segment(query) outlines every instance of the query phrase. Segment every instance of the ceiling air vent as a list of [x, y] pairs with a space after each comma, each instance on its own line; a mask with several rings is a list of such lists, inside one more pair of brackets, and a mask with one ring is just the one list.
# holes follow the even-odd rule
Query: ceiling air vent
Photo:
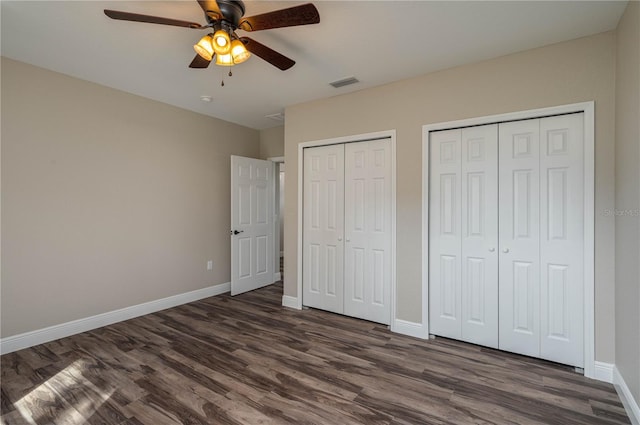
[[338, 80], [334, 81], [330, 83], [329, 84], [335, 88], [337, 88], [357, 83], [360, 81], [358, 79], [352, 76]]
[[265, 115], [265, 118], [271, 119], [271, 120], [279, 122], [283, 122], [284, 120], [284, 114], [282, 113], [274, 113], [276, 114]]

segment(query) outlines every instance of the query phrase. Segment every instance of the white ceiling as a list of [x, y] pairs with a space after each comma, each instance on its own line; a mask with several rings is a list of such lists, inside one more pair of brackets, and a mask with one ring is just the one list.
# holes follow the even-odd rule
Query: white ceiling
[[[110, 20], [101, 11], [106, 8], [205, 23], [202, 11], [195, 0], [182, 1], [63, 1], [1, 1], [1, 53], [7, 57], [194, 111], [258, 129], [281, 125], [264, 116], [284, 111], [285, 106], [363, 89], [447, 68], [614, 29], [626, 7], [626, 1], [527, 1], [493, 2], [471, 1], [313, 1], [320, 13], [321, 24], [264, 31], [248, 34], [253, 38], [295, 60], [296, 66], [283, 72], [254, 56], [248, 61], [233, 68], [233, 78], [226, 77], [227, 69], [213, 65], [203, 70], [188, 69], [188, 65], [195, 55], [192, 47], [206, 31], [159, 25]], [[246, 16], [297, 5], [305, 2], [246, 1]], [[361, 83], [337, 89], [327, 83], [348, 76], [356, 76]], [[211, 104], [200, 101], [201, 95], [213, 96]], [[224, 76], [225, 86], [219, 84]]]

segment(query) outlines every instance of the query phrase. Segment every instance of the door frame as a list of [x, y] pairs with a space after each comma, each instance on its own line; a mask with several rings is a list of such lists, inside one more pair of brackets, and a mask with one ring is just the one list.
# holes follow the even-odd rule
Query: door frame
[[273, 226], [274, 236], [274, 277], [275, 281], [283, 280], [280, 271], [280, 258], [281, 254], [280, 247], [281, 242], [280, 239], [280, 224], [284, 212], [279, 209], [279, 196], [283, 196], [279, 192], [279, 165], [285, 163], [285, 156], [280, 156], [278, 157], [270, 157], [266, 159], [274, 163], [272, 199], [274, 199], [273, 209], [274, 215], [274, 222]]
[[389, 138], [391, 145], [391, 224], [391, 269], [390, 324], [391, 330], [395, 332], [396, 310], [396, 130], [391, 130], [382, 131], [304, 142], [298, 144], [298, 168], [297, 227], [297, 297], [294, 303], [289, 301], [287, 305], [302, 310], [303, 300], [303, 200], [304, 193], [303, 189], [304, 183], [304, 149], [313, 147], [366, 141]]
[[430, 157], [429, 140], [430, 132], [456, 128], [530, 119], [572, 113], [584, 112], [584, 240], [583, 253], [584, 275], [584, 297], [583, 301], [584, 309], [584, 376], [597, 379], [595, 355], [595, 247], [594, 239], [595, 223], [595, 155], [594, 116], [594, 101], [584, 102], [480, 117], [423, 125], [422, 130], [422, 149], [423, 153], [422, 172], [422, 291], [423, 295], [422, 312], [422, 330], [424, 338], [428, 338], [429, 326], [428, 320], [429, 314], [429, 265], [429, 169]]

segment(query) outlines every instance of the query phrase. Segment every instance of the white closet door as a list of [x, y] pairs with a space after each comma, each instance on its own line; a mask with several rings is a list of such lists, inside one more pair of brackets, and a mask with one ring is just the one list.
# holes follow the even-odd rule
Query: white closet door
[[583, 259], [584, 193], [584, 113], [434, 132], [430, 136], [429, 243], [430, 333], [567, 364], [583, 367], [584, 269]]
[[499, 347], [504, 350], [537, 357], [540, 355], [540, 270], [539, 167], [539, 119], [499, 124], [499, 251]]
[[343, 314], [343, 301], [344, 297], [343, 278], [344, 247], [342, 238], [344, 230], [344, 145], [331, 145], [304, 149], [303, 244], [303, 303], [308, 306]]
[[498, 126], [495, 124], [461, 129], [461, 224], [462, 228], [461, 283], [462, 340], [494, 348], [498, 347], [498, 213], [497, 205], [498, 199]]
[[430, 332], [437, 335], [459, 339], [461, 338], [461, 246], [461, 160], [461, 129], [435, 132], [430, 135], [431, 162], [430, 167], [429, 247], [429, 300]]
[[389, 139], [345, 144], [345, 244], [344, 283], [345, 289], [344, 314], [384, 324], [390, 324], [391, 240], [391, 147]]
[[540, 177], [541, 243], [540, 247], [541, 261], [540, 285], [541, 291], [541, 358], [580, 367], [584, 367], [583, 344], [583, 293], [584, 289], [583, 246], [584, 242], [583, 223], [584, 188], [583, 173], [583, 113], [540, 119]]

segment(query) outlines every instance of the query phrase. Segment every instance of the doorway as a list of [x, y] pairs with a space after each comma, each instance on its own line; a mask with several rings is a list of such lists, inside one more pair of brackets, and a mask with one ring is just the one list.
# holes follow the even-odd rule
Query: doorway
[[275, 183], [274, 192], [274, 242], [275, 262], [274, 266], [275, 274], [275, 281], [281, 281], [284, 277], [284, 222], [285, 200], [285, 168], [284, 157], [271, 157], [267, 159], [274, 163], [274, 179]]

